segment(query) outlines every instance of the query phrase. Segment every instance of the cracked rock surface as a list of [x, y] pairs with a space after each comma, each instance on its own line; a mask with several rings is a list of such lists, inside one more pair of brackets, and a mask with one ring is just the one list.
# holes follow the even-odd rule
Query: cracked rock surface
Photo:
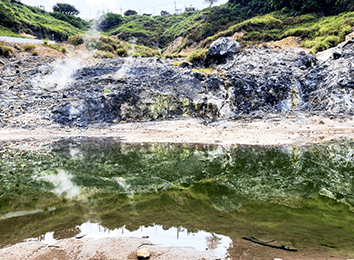
[[354, 78], [353, 74], [354, 42], [349, 41], [327, 60], [321, 61], [314, 56], [297, 49], [257, 48], [246, 49], [233, 54], [222, 64], [214, 65], [214, 73], [206, 75], [188, 67], [183, 68], [172, 65], [170, 61], [157, 58], [123, 58], [102, 60], [91, 66], [86, 66], [74, 59], [57, 60], [49, 57], [17, 57], [9, 59], [1, 58], [0, 71], [0, 127], [10, 127], [33, 128], [39, 126], [59, 127], [64, 126], [86, 127], [91, 125], [190, 117], [211, 121], [219, 119], [235, 119], [247, 115], [265, 119], [269, 114], [304, 113], [315, 115], [340, 116], [350, 116], [354, 114], [353, 98]]

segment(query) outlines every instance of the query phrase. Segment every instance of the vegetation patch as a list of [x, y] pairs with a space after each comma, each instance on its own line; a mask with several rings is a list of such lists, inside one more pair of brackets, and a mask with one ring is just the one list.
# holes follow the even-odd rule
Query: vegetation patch
[[[18, 1], [2, 0], [4, 1], [0, 1], [0, 33], [4, 33], [8, 36], [15, 36], [20, 37], [19, 32], [20, 30], [32, 34], [36, 32], [42, 34], [43, 32], [49, 35], [54, 34], [60, 38], [66, 39], [70, 36], [84, 31], [88, 29], [89, 23], [77, 17], [68, 17], [67, 21], [65, 21], [55, 18], [56, 15], [52, 15], [48, 12], [36, 7], [26, 5]], [[11, 35], [10, 32], [12, 32], [16, 35]], [[80, 25], [76, 24], [80, 20]], [[1, 28], [7, 28], [5, 30]]]
[[200, 62], [204, 61], [206, 57], [207, 50], [205, 49], [197, 49], [193, 51], [189, 54], [189, 55], [187, 59], [187, 61], [191, 63]]
[[13, 54], [14, 51], [12, 47], [5, 45], [5, 43], [4, 42], [0, 42], [0, 55], [4, 55], [5, 57], [10, 58]]
[[36, 45], [34, 44], [26, 44], [24, 47], [24, 51], [28, 52], [32, 52], [36, 47]]
[[313, 54], [334, 46], [345, 40], [345, 36], [351, 32], [351, 29], [354, 25], [354, 12], [345, 13], [335, 16], [324, 17], [316, 14], [307, 14], [295, 17], [281, 12], [274, 12], [266, 15], [253, 18], [232, 26], [227, 30], [220, 32], [212, 37], [210, 37], [200, 43], [200, 47], [207, 47], [219, 37], [229, 37], [237, 33], [242, 32], [242, 36], [239, 36], [237, 40], [243, 46], [247, 46], [263, 42], [280, 40], [290, 36], [300, 37], [303, 40], [299, 43], [304, 47], [309, 48]]

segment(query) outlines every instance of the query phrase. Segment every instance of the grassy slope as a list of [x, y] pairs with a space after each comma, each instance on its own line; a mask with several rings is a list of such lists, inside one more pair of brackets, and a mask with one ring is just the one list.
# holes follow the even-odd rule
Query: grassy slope
[[289, 36], [294, 36], [301, 37], [301, 45], [308, 48], [314, 53], [330, 48], [345, 40], [345, 36], [351, 32], [351, 29], [354, 25], [354, 12], [343, 13], [335, 16], [321, 17], [315, 14], [309, 14], [293, 17], [278, 12], [274, 12], [263, 16], [258, 16], [240, 23], [234, 25], [228, 28], [228, 30], [220, 32], [212, 37], [210, 37], [201, 43], [202, 47], [208, 46], [213, 41], [219, 37], [224, 36], [230, 36], [238, 32], [245, 32], [244, 36], [240, 37], [239, 40], [243, 45], [249, 45], [251, 44], [274, 40], [280, 40]]
[[165, 49], [170, 44], [179, 36], [186, 37], [186, 41], [182, 47], [189, 45], [195, 42], [199, 43], [199, 47], [209, 47], [210, 43], [219, 37], [226, 36], [231, 36], [235, 33], [244, 31], [245, 35], [239, 38], [240, 43], [245, 46], [268, 41], [279, 40], [289, 36], [294, 36], [301, 37], [301, 45], [308, 48], [314, 53], [329, 48], [345, 40], [345, 35], [349, 34], [354, 25], [354, 12], [348, 12], [333, 16], [320, 16], [316, 14], [307, 14], [299, 16], [291, 16], [279, 11], [250, 18], [236, 10], [226, 4], [218, 7], [209, 8], [192, 13], [188, 12], [178, 15], [174, 15], [165, 18], [161, 17], [133, 16], [123, 18], [123, 22], [118, 26], [104, 33], [111, 35], [116, 35], [123, 40], [127, 40], [131, 37], [136, 37], [139, 44], [151, 46], [158, 45], [161, 49]]
[[84, 26], [88, 27], [88, 23], [82, 21], [80, 28], [76, 27], [69, 23], [54, 18], [50, 13], [35, 7], [25, 5], [21, 3], [14, 2], [10, 3], [11, 2], [5, 0], [0, 2], [0, 15], [2, 18], [0, 22], [0, 35], [9, 36], [19, 36], [19, 30], [23, 30], [25, 32], [30, 34], [34, 31], [45, 31], [50, 33], [54, 33], [63, 37], [66, 38], [72, 35], [80, 33], [85, 30]]
[[[157, 16], [153, 17], [136, 15], [123, 17], [120, 25], [102, 33], [106, 35], [115, 35], [120, 39], [127, 41], [136, 38], [136, 44], [157, 48], [166, 49], [177, 37], [182, 36], [186, 38], [185, 43], [176, 51], [177, 53], [183, 48], [196, 42], [202, 48], [208, 48], [211, 42], [222, 36], [231, 36], [239, 31], [245, 34], [237, 40], [244, 46], [275, 40], [280, 40], [289, 36], [301, 37], [301, 45], [308, 48], [314, 53], [330, 48], [341, 42], [354, 26], [354, 12], [343, 13], [335, 16], [321, 16], [314, 14], [307, 14], [299, 16], [290, 16], [279, 11], [254, 17], [238, 8], [232, 8], [229, 4], [223, 5], [193, 12], [185, 12], [181, 14], [165, 17]], [[88, 25], [73, 18], [64, 20], [72, 21], [71, 24], [54, 18], [52, 14], [37, 8], [3, 0], [0, 4], [0, 15], [4, 17], [0, 22], [0, 35], [15, 36], [20, 29], [30, 34], [32, 30], [44, 30], [50, 33], [56, 33], [67, 38], [68, 36], [84, 32]]]

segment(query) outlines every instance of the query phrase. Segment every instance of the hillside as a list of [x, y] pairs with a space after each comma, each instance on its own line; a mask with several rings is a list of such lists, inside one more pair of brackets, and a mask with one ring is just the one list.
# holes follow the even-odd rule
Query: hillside
[[310, 5], [311, 1], [304, 2], [296, 1], [301, 5], [289, 1], [287, 7], [285, 2], [280, 0], [258, 1], [243, 1], [231, 0], [228, 4], [191, 12], [186, 11], [182, 14], [169, 15], [164, 17], [160, 16], [150, 17], [146, 15], [139, 15], [123, 16], [110, 13], [100, 18], [99, 26], [105, 35], [116, 36], [120, 39], [127, 41], [135, 37], [138, 44], [160, 48], [163, 52], [177, 37], [183, 37], [182, 43], [172, 52], [178, 53], [184, 48], [189, 46], [207, 48], [212, 41], [222, 36], [233, 36], [244, 46], [258, 44], [264, 42], [280, 40], [290, 36], [300, 37], [299, 42], [301, 46], [311, 49], [312, 54], [327, 49], [343, 41], [346, 35], [350, 33], [354, 25], [354, 5], [347, 1], [327, 1], [318, 6], [321, 1], [316, 1], [316, 5]]
[[[128, 42], [134, 39], [139, 46], [143, 46], [163, 52], [179, 37], [179, 43], [167, 53], [172, 57], [177, 57], [182, 50], [184, 54], [196, 48], [208, 48], [211, 42], [222, 36], [234, 37], [244, 47], [271, 41], [278, 41], [291, 36], [296, 38], [300, 46], [308, 48], [313, 53], [327, 49], [336, 45], [344, 40], [346, 35], [352, 32], [354, 25], [354, 4], [350, 0], [302, 1], [269, 0], [265, 1], [254, 0], [250, 1], [238, 0], [231, 0], [226, 4], [195, 11], [186, 11], [181, 14], [176, 14], [163, 16], [133, 15], [122, 16], [118, 14], [108, 13], [100, 17], [96, 23], [102, 34], [106, 36], [113, 36], [117, 39]], [[57, 12], [51, 13], [35, 7], [28, 6], [16, 1], [2, 0], [0, 4], [0, 15], [5, 18], [0, 21], [0, 35], [9, 36], [16, 36], [20, 33], [25, 33], [41, 38], [52, 38], [53, 33], [56, 41], [66, 41], [70, 36], [78, 34], [85, 34], [90, 26], [88, 22], [72, 15], [65, 15]], [[117, 48], [113, 47], [103, 51], [115, 52]], [[122, 46], [124, 50], [123, 57], [129, 48]], [[151, 53], [144, 56], [151, 56]]]
[[16, 1], [2, 0], [0, 3], [0, 35], [5, 36], [11, 36], [18, 37], [20, 33], [36, 36], [38, 38], [47, 38], [52, 39], [54, 33], [55, 40], [60, 41], [65, 41], [71, 35], [77, 34], [86, 31], [89, 27], [89, 23], [77, 17], [70, 15], [65, 15], [57, 12], [51, 13], [36, 7], [26, 5]]

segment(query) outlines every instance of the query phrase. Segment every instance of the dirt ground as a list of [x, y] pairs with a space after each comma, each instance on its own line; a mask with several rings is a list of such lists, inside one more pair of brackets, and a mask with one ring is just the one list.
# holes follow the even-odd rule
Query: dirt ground
[[236, 144], [259, 145], [302, 145], [335, 139], [346, 138], [354, 138], [354, 119], [331, 119], [327, 117], [314, 116], [310, 117], [303, 116], [303, 117], [298, 116], [293, 118], [289, 117], [284, 119], [263, 120], [259, 119], [228, 121], [219, 121], [205, 125], [202, 120], [190, 118], [177, 120], [148, 122], [122, 123], [102, 128], [86, 128], [88, 129], [62, 127], [53, 125], [47, 128], [24, 129], [16, 128], [6, 128], [0, 129], [0, 140], [4, 141], [33, 139], [34, 140], [51, 140], [62, 138], [78, 136], [97, 137], [115, 137], [126, 143], [162, 142], [183, 143], [198, 143], [232, 145]]

